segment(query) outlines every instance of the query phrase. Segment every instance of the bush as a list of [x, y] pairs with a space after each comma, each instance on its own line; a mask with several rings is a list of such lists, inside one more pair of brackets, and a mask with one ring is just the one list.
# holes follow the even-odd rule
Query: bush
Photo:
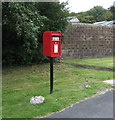
[[[34, 63], [46, 62], [49, 59], [46, 57], [42, 56], [42, 38], [43, 32], [48, 30], [52, 30], [59, 31], [57, 30], [63, 31], [67, 24], [67, 20], [66, 19], [68, 15], [68, 11], [69, 10], [65, 9], [66, 4], [62, 3], [35, 3], [33, 2], [29, 3], [8, 2], [4, 2], [6, 3], [2, 3], [2, 16], [3, 20], [2, 23], [3, 33], [2, 38], [3, 36], [3, 65], [26, 65]], [[55, 11], [55, 19], [53, 15], [54, 13]], [[46, 11], [46, 6], [48, 8]], [[43, 7], [45, 10], [42, 10]]]

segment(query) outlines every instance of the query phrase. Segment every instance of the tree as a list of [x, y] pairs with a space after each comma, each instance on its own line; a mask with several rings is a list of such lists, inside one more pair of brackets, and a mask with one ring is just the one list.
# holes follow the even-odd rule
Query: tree
[[64, 31], [67, 24], [68, 24], [67, 19], [68, 15], [69, 17], [69, 12], [68, 8], [64, 7], [69, 3], [65, 2], [67, 3], [62, 2], [64, 3], [52, 2], [48, 2], [42, 3], [44, 2], [40, 3], [39, 2], [35, 4], [37, 5], [36, 6], [38, 10], [40, 15], [45, 16], [47, 17], [47, 21], [45, 21], [45, 30]]
[[113, 16], [112, 12], [108, 11], [102, 15], [103, 20], [105, 20], [109, 21], [113, 20]]
[[79, 22], [88, 23], [87, 19], [86, 21], [86, 16], [88, 16], [87, 10], [86, 12], [81, 12], [76, 14], [76, 17], [81, 21]]
[[95, 21], [93, 16], [87, 16], [89, 15], [85, 16], [84, 16], [82, 20], [82, 22], [87, 23], [91, 23], [95, 22]]
[[92, 23], [102, 21], [108, 20], [112, 20], [112, 14], [109, 10], [105, 9], [101, 6], [95, 6], [95, 7], [85, 12], [81, 12], [76, 14], [76, 16], [81, 22], [88, 23]]
[[110, 8], [107, 9], [113, 14], [113, 20], [115, 20], [115, 6], [113, 5], [114, 6], [110, 6]]
[[71, 12], [70, 15], [71, 16], [76, 16], [76, 13], [75, 12]]
[[[65, 7], [66, 4], [62, 3], [63, 4], [57, 3], [44, 3], [44, 6], [42, 2], [41, 3], [33, 2], [27, 3], [21, 2], [23, 3], [13, 2], [4, 2], [6, 3], [2, 3], [2, 16], [3, 22], [2, 20], [3, 36], [2, 34], [3, 42], [3, 65], [12, 65], [16, 64], [21, 65], [31, 64], [34, 62], [40, 62], [46, 60], [47, 58], [42, 56], [42, 35], [44, 31], [51, 30], [58, 30], [63, 31], [67, 24], [66, 17], [68, 13], [67, 9]], [[43, 6], [44, 10], [42, 8]]]
[[44, 17], [39, 15], [36, 8], [34, 7], [34, 3], [12, 3], [8, 2], [10, 3], [3, 3], [3, 9], [2, 13], [3, 23], [2, 21], [3, 29], [3, 64], [29, 64], [33, 61], [35, 60], [36, 52], [37, 47], [39, 46], [38, 35], [40, 32], [41, 27], [44, 26], [42, 20], [45, 19]]
[[95, 6], [95, 7], [89, 10], [88, 13], [88, 14], [93, 16], [96, 21], [102, 21], [103, 20], [102, 15], [106, 13], [107, 10], [105, 9], [101, 6]]

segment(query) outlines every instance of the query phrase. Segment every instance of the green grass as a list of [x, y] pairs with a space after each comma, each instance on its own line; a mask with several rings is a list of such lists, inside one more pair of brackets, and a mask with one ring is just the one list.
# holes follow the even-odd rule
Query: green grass
[[101, 67], [108, 67], [113, 68], [113, 57], [103, 57], [99, 58], [93, 58], [79, 59], [66, 59], [62, 61], [69, 63], [73, 63], [85, 65], [91, 65]]
[[[48, 114], [54, 112], [58, 111], [64, 108], [69, 106], [74, 103], [82, 100], [95, 94], [100, 90], [104, 88], [111, 88], [111, 85], [106, 84], [102, 82], [104, 80], [113, 79], [113, 73], [108, 71], [100, 71], [89, 69], [78, 68], [60, 63], [56, 63], [54, 66], [54, 90], [53, 94], [49, 94], [49, 64], [37, 65], [36, 65], [29, 67], [18, 67], [8, 68], [3, 70], [3, 118], [30, 118], [43, 116]], [[44, 103], [35, 105], [30, 104], [29, 101], [32, 96], [40, 96], [38, 95], [46, 97]], [[81, 86], [85, 84], [87, 84], [91, 86], [90, 88], [82, 88]]]

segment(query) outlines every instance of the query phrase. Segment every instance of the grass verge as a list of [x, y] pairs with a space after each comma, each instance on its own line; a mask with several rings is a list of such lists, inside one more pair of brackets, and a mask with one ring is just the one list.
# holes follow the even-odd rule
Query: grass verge
[[99, 67], [108, 67], [113, 68], [114, 67], [113, 64], [113, 57], [111, 56], [107, 57], [95, 58], [78, 59], [65, 59], [62, 61], [69, 63], [73, 63], [85, 65], [91, 65]]
[[[36, 65], [29, 67], [18, 67], [6, 69], [3, 70], [3, 101], [3, 109], [2, 107], [3, 113], [3, 118], [27, 118], [40, 117], [48, 114], [54, 112], [58, 111], [64, 108], [69, 106], [74, 103], [82, 100], [95, 94], [100, 90], [104, 88], [111, 88], [111, 85], [106, 84], [102, 82], [104, 80], [113, 79], [113, 73], [108, 71], [99, 71], [90, 69], [78, 68], [60, 63], [56, 63], [54, 66], [54, 90], [53, 94], [49, 94], [49, 64], [37, 65]], [[45, 97], [45, 99], [44, 103], [35, 105], [30, 104], [29, 101], [32, 96], [38, 96], [40, 95]], [[80, 86], [85, 85], [86, 84], [92, 86], [88, 88], [84, 88]]]

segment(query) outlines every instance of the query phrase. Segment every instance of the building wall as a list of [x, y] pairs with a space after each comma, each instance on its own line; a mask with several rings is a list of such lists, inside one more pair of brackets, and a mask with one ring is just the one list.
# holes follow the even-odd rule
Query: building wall
[[74, 25], [69, 25], [66, 30], [64, 34], [64, 38], [62, 44], [62, 57], [65, 58], [71, 58], [69, 59], [76, 58], [83, 58], [100, 57], [109, 56], [113, 55], [113, 27], [109, 26], [105, 26], [89, 24], [72, 24]]

